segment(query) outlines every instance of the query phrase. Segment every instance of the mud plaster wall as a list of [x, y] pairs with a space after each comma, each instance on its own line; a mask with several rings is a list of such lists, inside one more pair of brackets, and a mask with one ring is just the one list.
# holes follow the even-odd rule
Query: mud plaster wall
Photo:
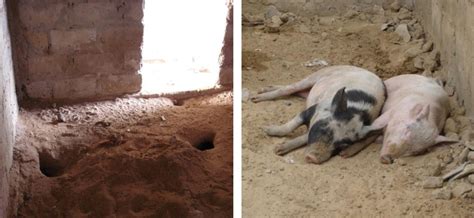
[[224, 41], [224, 45], [222, 49], [221, 56], [220, 67], [219, 84], [225, 86], [232, 86], [233, 82], [233, 1], [231, 0], [228, 3], [229, 10], [227, 17], [227, 24], [225, 32]]
[[474, 54], [473, 50], [474, 46], [474, 0], [433, 0], [429, 1], [423, 0], [415, 0], [415, 13], [421, 17], [425, 30], [433, 40], [441, 54], [441, 63], [448, 77], [448, 81], [456, 90], [460, 102], [464, 102], [468, 115], [473, 116], [474, 114], [473, 104], [474, 94], [474, 89], [470, 87], [474, 84]]
[[6, 217], [6, 211], [8, 196], [8, 190], [7, 175], [12, 163], [12, 148], [14, 143], [16, 116], [17, 118], [17, 107], [14, 84], [12, 60], [10, 41], [5, 4], [5, 0], [0, 0], [0, 217]]
[[29, 98], [50, 101], [63, 101], [83, 99], [96, 99], [136, 92], [140, 91], [141, 77], [138, 73], [141, 60], [141, 49], [143, 30], [142, 20], [143, 14], [143, 0], [45, 0], [41, 1], [29, 0], [7, 0], [9, 15], [9, 24], [11, 29], [17, 91], [21, 100]]

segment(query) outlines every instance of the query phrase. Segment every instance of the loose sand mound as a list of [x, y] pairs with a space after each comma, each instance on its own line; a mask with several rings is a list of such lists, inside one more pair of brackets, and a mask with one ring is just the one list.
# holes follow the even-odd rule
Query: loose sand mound
[[105, 217], [109, 216], [126, 217], [228, 217], [232, 215], [232, 98], [229, 92], [210, 97], [185, 101], [181, 107], [173, 106], [170, 100], [162, 99], [123, 99], [112, 102], [104, 102], [62, 107], [58, 109], [26, 110], [21, 112], [22, 130], [15, 151], [15, 163], [11, 174], [12, 178], [11, 213], [20, 217], [40, 216], [45, 217]]

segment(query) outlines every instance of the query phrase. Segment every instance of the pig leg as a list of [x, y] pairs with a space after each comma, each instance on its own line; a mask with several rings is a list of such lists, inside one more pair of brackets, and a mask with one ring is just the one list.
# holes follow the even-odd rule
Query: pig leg
[[307, 142], [308, 135], [306, 134], [300, 136], [285, 142], [285, 143], [279, 145], [275, 147], [274, 152], [278, 155], [283, 155], [289, 152], [305, 145]]
[[285, 87], [281, 85], [272, 85], [270, 86], [264, 87], [259, 90], [258, 91], [257, 93], [259, 94], [272, 91]]
[[[280, 86], [276, 85], [278, 86], [268, 86], [260, 89], [257, 93], [259, 94], [272, 91], [283, 88], [285, 86]], [[309, 94], [309, 89], [307, 89], [302, 91], [294, 93], [293, 95], [303, 98], [307, 98], [307, 97]]]
[[264, 131], [268, 134], [266, 135], [275, 136], [284, 136], [290, 133], [297, 128], [302, 125], [309, 122], [311, 118], [314, 114], [317, 107], [317, 105], [313, 105], [293, 118], [293, 119], [286, 123], [282, 125], [278, 126], [272, 126], [264, 127]]
[[372, 136], [370, 136], [360, 141], [355, 143], [347, 148], [341, 151], [339, 154], [342, 158], [347, 158], [352, 156], [356, 154], [362, 150], [377, 139], [378, 136], [376, 135]]
[[250, 99], [254, 102], [258, 102], [262, 101], [271, 100], [279, 97], [286, 96], [305, 90], [309, 89], [318, 81], [320, 77], [316, 74], [313, 74], [308, 77], [302, 80], [292, 84], [286, 86], [280, 87], [271, 91], [265, 92], [258, 94]]

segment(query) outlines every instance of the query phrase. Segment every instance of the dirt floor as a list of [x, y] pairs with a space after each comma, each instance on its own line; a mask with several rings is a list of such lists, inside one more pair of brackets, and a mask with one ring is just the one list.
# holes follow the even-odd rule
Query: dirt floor
[[20, 114], [20, 126], [17, 144], [14, 149], [14, 165], [11, 171], [11, 196], [10, 214], [14, 217], [229, 217], [233, 215], [232, 208], [232, 156], [232, 93], [226, 92], [209, 96], [186, 100], [175, 106], [171, 100], [164, 98], [141, 99], [137, 98], [126, 98], [109, 101], [66, 106], [49, 109], [21, 109]]
[[[243, 38], [243, 140], [243, 217], [371, 217], [430, 216], [471, 217], [474, 213], [474, 199], [465, 197], [436, 197], [440, 189], [424, 189], [422, 183], [429, 176], [439, 175], [454, 166], [453, 159], [462, 149], [461, 145], [443, 146], [421, 156], [403, 158], [390, 165], [381, 164], [379, 160], [380, 144], [373, 144], [352, 158], [342, 160], [338, 155], [321, 165], [308, 164], [304, 162], [302, 149], [283, 156], [277, 156], [273, 151], [274, 145], [281, 143], [304, 132], [306, 128], [302, 127], [286, 138], [269, 137], [262, 131], [261, 127], [272, 124], [280, 124], [286, 122], [305, 108], [305, 100], [298, 97], [289, 97], [278, 100], [256, 103], [248, 102], [248, 97], [256, 93], [260, 88], [271, 85], [285, 85], [300, 80], [323, 66], [307, 67], [303, 63], [316, 59], [325, 60], [331, 65], [345, 64], [359, 66], [375, 72], [384, 79], [397, 74], [423, 72], [414, 67], [413, 48], [421, 48], [420, 44], [428, 44], [421, 35], [407, 43], [403, 42], [394, 31], [381, 31], [381, 25], [392, 17], [398, 15], [387, 12], [359, 13], [336, 17], [297, 17], [292, 23], [283, 24], [276, 33], [269, 33], [265, 26], [260, 24], [268, 7], [244, 1], [243, 8], [244, 17]], [[464, 180], [458, 180], [445, 185], [441, 190], [453, 190], [468, 183]]]

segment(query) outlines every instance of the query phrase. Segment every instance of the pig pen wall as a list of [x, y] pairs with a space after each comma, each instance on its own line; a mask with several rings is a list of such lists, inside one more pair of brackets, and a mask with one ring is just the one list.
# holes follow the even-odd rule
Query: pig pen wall
[[229, 0], [228, 3], [229, 10], [228, 10], [226, 30], [225, 29], [224, 44], [221, 53], [220, 65], [219, 84], [223, 86], [233, 86], [233, 0]]
[[141, 77], [138, 73], [141, 59], [141, 48], [143, 29], [142, 21], [143, 13], [143, 0], [126, 1], [122, 0], [101, 0], [93, 1], [81, 0], [55, 1], [7, 0], [9, 12], [9, 22], [12, 35], [13, 55], [17, 90], [20, 100], [27, 99], [35, 99], [47, 101], [64, 101], [82, 99], [97, 99], [140, 91]]
[[[48, 102], [66, 102], [86, 100], [106, 99], [137, 92], [141, 90], [141, 76], [138, 72], [141, 66], [141, 47], [143, 39], [143, 27], [142, 23], [144, 0], [97, 0], [93, 1], [83, 0], [72, 0], [64, 1], [52, 0], [42, 1], [20, 0], [7, 0], [10, 26], [12, 33], [13, 54], [18, 97], [21, 101], [30, 99]], [[220, 84], [225, 85], [232, 84], [231, 54], [232, 50], [232, 21], [230, 17], [225, 41], [231, 43], [226, 43], [221, 60]]]
[[11, 49], [9, 32], [7, 22], [7, 17], [5, 4], [5, 0], [0, 0], [0, 217], [6, 217], [6, 212], [8, 196], [8, 178], [7, 176], [12, 163], [12, 156], [15, 133], [15, 127], [17, 112], [17, 104], [14, 85], [13, 71]]
[[474, 114], [473, 104], [474, 94], [474, 88], [471, 87], [474, 85], [474, 77], [473, 73], [474, 67], [474, 54], [473, 50], [474, 46], [474, 0], [433, 0], [429, 1], [423, 0], [415, 0], [414, 9], [415, 13], [420, 16], [426, 32], [427, 32], [440, 52], [441, 62], [448, 80], [448, 84], [454, 87], [461, 104], [464, 103], [467, 114], [472, 117]]

